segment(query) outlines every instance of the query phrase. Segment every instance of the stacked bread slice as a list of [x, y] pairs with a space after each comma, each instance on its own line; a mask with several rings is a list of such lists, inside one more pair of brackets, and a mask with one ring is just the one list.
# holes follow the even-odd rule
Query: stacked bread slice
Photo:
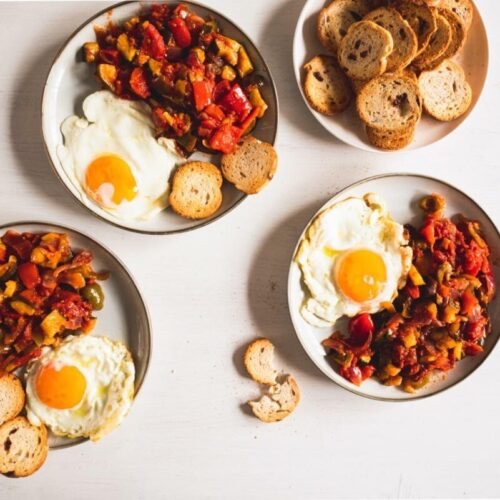
[[439, 121], [455, 120], [468, 110], [472, 101], [472, 94], [463, 69], [451, 60], [464, 46], [472, 20], [473, 8], [470, 0], [334, 0], [318, 15], [317, 28], [318, 38], [329, 54], [316, 56], [304, 65], [304, 93], [312, 108], [323, 114], [332, 115], [348, 108], [353, 96], [356, 95], [356, 107], [359, 117], [364, 124], [369, 142], [376, 147], [387, 150], [401, 149], [411, 143], [423, 111]]

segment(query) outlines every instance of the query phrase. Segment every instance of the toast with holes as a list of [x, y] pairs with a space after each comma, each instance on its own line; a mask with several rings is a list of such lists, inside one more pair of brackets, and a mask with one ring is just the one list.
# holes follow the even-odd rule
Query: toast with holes
[[315, 57], [305, 64], [304, 93], [311, 107], [322, 114], [329, 115], [333, 115], [346, 109], [349, 105], [352, 99], [353, 94], [347, 77], [339, 65], [336, 58], [331, 56], [320, 55]]
[[397, 71], [403, 69], [411, 63], [417, 53], [418, 45], [417, 37], [407, 21], [400, 15], [398, 11], [392, 8], [381, 7], [369, 13], [364, 19], [374, 22], [386, 30], [391, 34], [394, 46], [392, 52], [389, 54], [387, 62], [387, 71]]
[[339, 62], [349, 78], [360, 80], [368, 80], [376, 77], [384, 73], [387, 67], [388, 57], [393, 49], [393, 42], [391, 34], [386, 30], [375, 23], [371, 21], [361, 21], [351, 25], [347, 33], [340, 43], [338, 54]]
[[31, 475], [39, 469], [45, 461], [48, 453], [48, 443], [47, 430], [43, 424], [39, 427], [32, 425], [25, 417], [19, 416], [6, 422], [0, 426], [0, 473], [17, 477], [23, 477]]
[[329, 5], [321, 10], [317, 20], [317, 35], [320, 42], [325, 48], [333, 54], [337, 54], [337, 50], [341, 40], [345, 35], [350, 25], [361, 20], [371, 9], [371, 4], [369, 0], [333, 0]]
[[219, 209], [222, 202], [222, 195], [221, 188], [223, 181], [222, 175], [219, 169], [215, 165], [205, 162], [192, 161], [184, 164], [178, 167], [174, 174], [172, 182], [172, 188], [169, 197], [169, 202], [172, 208], [175, 212], [183, 217], [190, 219], [203, 219], [211, 216]]
[[453, 120], [463, 115], [469, 108], [472, 101], [472, 93], [471, 88], [466, 79], [463, 69], [452, 61], [447, 60], [434, 70], [422, 72], [419, 77], [419, 86], [423, 101], [424, 108], [427, 113], [438, 120], [443, 121], [448, 121]]

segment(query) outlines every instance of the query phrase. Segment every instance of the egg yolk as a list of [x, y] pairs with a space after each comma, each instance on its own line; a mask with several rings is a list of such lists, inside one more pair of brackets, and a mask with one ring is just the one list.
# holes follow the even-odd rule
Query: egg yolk
[[384, 287], [387, 279], [387, 275], [385, 263], [382, 257], [378, 254], [370, 250], [364, 249], [359, 249], [345, 253], [339, 260], [335, 272], [335, 280], [344, 295], [350, 299], [359, 303], [365, 302], [374, 299], [380, 294]]
[[67, 409], [75, 407], [83, 398], [86, 388], [87, 383], [85, 378], [79, 369], [74, 366], [67, 365], [58, 369], [52, 363], [41, 369], [36, 379], [36, 393], [41, 402], [50, 407], [56, 409]]
[[124, 160], [115, 155], [103, 155], [91, 162], [86, 171], [85, 178], [85, 187], [90, 196], [99, 204], [108, 207], [115, 205], [119, 205], [123, 200], [132, 201], [137, 195], [137, 184], [130, 167]]

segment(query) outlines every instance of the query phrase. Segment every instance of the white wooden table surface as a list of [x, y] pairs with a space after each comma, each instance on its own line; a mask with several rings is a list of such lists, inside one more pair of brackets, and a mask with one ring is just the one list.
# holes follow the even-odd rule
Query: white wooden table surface
[[[0, 224], [28, 218], [66, 223], [89, 233], [119, 254], [140, 284], [153, 319], [153, 357], [146, 383], [129, 417], [118, 430], [98, 444], [89, 443], [69, 449], [51, 452], [43, 469], [30, 478], [17, 480], [0, 477], [0, 498], [47, 499], [257, 498], [412, 497], [500, 497], [500, 347], [476, 373], [457, 387], [433, 398], [408, 404], [379, 403], [350, 394], [325, 378], [306, 356], [294, 334], [287, 309], [286, 282], [291, 250], [308, 219], [335, 191], [359, 179], [382, 172], [409, 171], [439, 176], [468, 192], [500, 225], [500, 59], [499, 0], [477, 0], [489, 31], [491, 69], [487, 86], [477, 109], [455, 134], [435, 146], [415, 152], [387, 155], [365, 153], [337, 142], [318, 125], [302, 102], [292, 71], [291, 57], [293, 29], [304, 0], [212, 0], [211, 4], [241, 25], [260, 47], [273, 72], [279, 93], [281, 118], [277, 147], [280, 158], [278, 174], [268, 188], [214, 224], [200, 230], [172, 237], [142, 236], [120, 230], [95, 219], [73, 201], [51, 171], [43, 149], [39, 120], [41, 91], [48, 68], [57, 49], [75, 27], [106, 4], [92, 2], [0, 3]], [[293, 416], [280, 424], [266, 425], [245, 413], [240, 405], [258, 392], [254, 383], [244, 376], [241, 363], [242, 347], [254, 336], [267, 335], [277, 346], [280, 365], [294, 373], [302, 389], [303, 401]]]

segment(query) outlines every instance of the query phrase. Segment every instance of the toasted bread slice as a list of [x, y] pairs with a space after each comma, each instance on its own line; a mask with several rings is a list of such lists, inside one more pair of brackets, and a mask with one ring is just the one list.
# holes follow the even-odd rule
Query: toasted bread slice
[[219, 208], [222, 202], [222, 195], [221, 188], [223, 180], [220, 170], [214, 165], [210, 163], [194, 161], [183, 164], [175, 171], [172, 183], [172, 188], [169, 198], [169, 202], [173, 210], [180, 215], [186, 218], [193, 219], [201, 219], [209, 217], [215, 213]]
[[416, 127], [415, 125], [411, 125], [407, 128], [400, 131], [380, 131], [368, 126], [366, 128], [367, 136], [371, 144], [378, 148], [390, 151], [399, 150], [409, 145], [413, 140]]
[[309, 103], [316, 111], [326, 115], [332, 115], [346, 109], [350, 104], [352, 97], [352, 93], [348, 79], [338, 63], [336, 58], [331, 56], [319, 55], [310, 60], [304, 67], [306, 71], [304, 82], [304, 92]]
[[35, 472], [42, 466], [46, 459], [48, 452], [47, 430], [43, 424], [39, 427], [32, 425], [24, 416], [19, 416], [0, 425], [0, 473], [20, 477], [29, 476]]
[[433, 33], [436, 31], [436, 21], [434, 12], [426, 3], [419, 4], [405, 0], [390, 0], [389, 5], [397, 9], [402, 16], [409, 24], [417, 36], [418, 44], [417, 54], [420, 54], [427, 46]]
[[337, 50], [340, 42], [347, 32], [348, 28], [355, 22], [359, 21], [372, 9], [369, 0], [333, 0], [329, 5], [321, 10], [317, 22], [317, 33], [320, 43], [329, 51], [334, 54], [337, 54]]
[[436, 16], [436, 20], [437, 28], [424, 51], [413, 61], [414, 66], [421, 70], [431, 69], [440, 64], [440, 59], [448, 48], [452, 40], [452, 28], [446, 17], [438, 13]]
[[268, 184], [275, 174], [277, 167], [277, 153], [272, 145], [261, 141], [251, 136], [247, 136], [238, 146], [236, 150], [231, 153], [222, 156], [221, 165], [223, 175], [225, 179], [235, 185], [237, 189], [247, 194], [256, 194]]
[[282, 420], [290, 415], [296, 408], [300, 401], [300, 390], [294, 378], [289, 375], [283, 382], [272, 385], [269, 389], [267, 394], [263, 395], [258, 401], [249, 401], [249, 404], [254, 414], [262, 421], [268, 423], [276, 422]]
[[447, 10], [450, 10], [460, 18], [464, 24], [466, 32], [469, 30], [473, 20], [473, 6], [471, 0], [441, 0], [440, 7]]
[[340, 64], [350, 78], [360, 80], [368, 80], [384, 73], [387, 67], [388, 57], [393, 49], [393, 42], [391, 34], [386, 30], [375, 23], [371, 21], [361, 21], [351, 25], [345, 37], [341, 40], [338, 53], [339, 60]]
[[244, 364], [248, 372], [252, 379], [261, 384], [275, 385], [278, 373], [273, 365], [274, 355], [274, 346], [268, 339], [262, 338], [249, 343], [244, 355]]
[[20, 380], [14, 374], [7, 374], [0, 377], [0, 426], [6, 421], [11, 419], [17, 416], [23, 408], [25, 403], [25, 393]]
[[400, 15], [398, 11], [392, 8], [381, 7], [369, 13], [364, 19], [372, 21], [388, 31], [392, 37], [394, 46], [392, 52], [388, 55], [387, 71], [397, 71], [403, 69], [411, 63], [417, 53], [418, 45], [417, 37], [407, 21]]
[[421, 100], [418, 86], [412, 77], [403, 73], [383, 75], [367, 83], [362, 89], [357, 98], [357, 110], [362, 121], [367, 125], [380, 131], [399, 131], [406, 130], [419, 121], [421, 114]]
[[472, 91], [470, 86], [466, 80], [463, 69], [452, 61], [448, 60], [442, 63], [439, 67], [431, 71], [425, 71], [420, 74], [419, 79], [419, 86], [423, 101], [423, 105], [426, 112], [438, 120], [443, 121], [448, 121], [456, 119], [465, 113], [470, 107], [472, 100]]

